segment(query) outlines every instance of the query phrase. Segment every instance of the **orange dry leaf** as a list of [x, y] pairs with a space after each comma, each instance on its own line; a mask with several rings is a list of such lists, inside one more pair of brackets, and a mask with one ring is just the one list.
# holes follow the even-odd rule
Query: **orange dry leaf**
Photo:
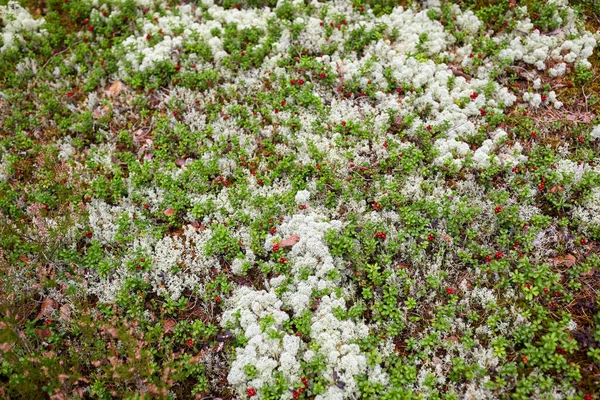
[[106, 94], [109, 96], [116, 96], [123, 92], [125, 88], [122, 82], [118, 81], [116, 81], [111, 84], [111, 86], [106, 90]]
[[568, 267], [572, 267], [576, 262], [576, 258], [571, 254], [567, 254], [566, 256], [562, 257], [557, 257], [550, 260], [557, 264], [562, 264]]
[[46, 298], [42, 303], [41, 309], [36, 318], [37, 319], [39, 319], [49, 314], [55, 309], [56, 309], [57, 305], [56, 301], [50, 298]]
[[291, 236], [284, 240], [283, 240], [277, 244], [279, 244], [279, 247], [289, 247], [295, 245], [300, 239], [301, 238], [297, 235], [291, 235]]
[[165, 209], [164, 214], [167, 216], [171, 216], [175, 213], [174, 212], [173, 208], [170, 208], [166, 210]]
[[166, 334], [167, 333], [171, 332], [176, 324], [176, 323], [177, 322], [172, 319], [168, 319], [163, 323], [163, 327]]

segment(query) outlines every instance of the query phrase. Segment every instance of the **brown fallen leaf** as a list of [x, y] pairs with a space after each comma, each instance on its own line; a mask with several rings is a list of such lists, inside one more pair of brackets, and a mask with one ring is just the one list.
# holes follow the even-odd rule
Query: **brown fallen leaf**
[[93, 118], [96, 119], [102, 118], [102, 117], [106, 115], [110, 112], [110, 108], [107, 106], [103, 106], [105, 107], [97, 107], [93, 112]]
[[576, 258], [571, 254], [567, 254], [564, 259], [564, 264], [568, 267], [569, 267], [573, 266], [576, 262]]
[[172, 332], [174, 327], [175, 327], [176, 323], [177, 322], [172, 319], [168, 319], [163, 323], [163, 327], [166, 334], [167, 333]]
[[300, 239], [301, 238], [297, 235], [291, 235], [291, 236], [279, 242], [279, 247], [289, 247], [295, 245]]
[[43, 339], [49, 338], [51, 335], [51, 331], [48, 329], [39, 329], [35, 331], [39, 337]]
[[105, 93], [109, 96], [117, 96], [122, 93], [125, 89], [125, 87], [122, 82], [118, 81], [114, 81], [111, 85], [106, 91]]
[[576, 262], [576, 258], [571, 254], [567, 254], [566, 256], [562, 257], [558, 257], [551, 259], [551, 261], [558, 265], [562, 264], [568, 267], [572, 267]]
[[70, 321], [71, 311], [70, 313], [70, 308], [66, 304], [60, 307], [60, 313], [59, 318], [61, 321], [68, 322]]
[[170, 208], [166, 210], [165, 209], [164, 214], [167, 216], [172, 216], [174, 213], [174, 209], [172, 208]]
[[49, 314], [54, 310], [56, 309], [57, 305], [56, 301], [50, 298], [46, 298], [42, 303], [41, 309], [36, 318], [37, 319], [39, 319]]
[[458, 342], [460, 341], [460, 338], [456, 336], [450, 336], [444, 339], [447, 341]]
[[583, 272], [581, 275], [583, 276], [590, 277], [594, 276], [595, 272], [595, 269], [594, 268], [590, 268], [590, 270], [586, 272]]

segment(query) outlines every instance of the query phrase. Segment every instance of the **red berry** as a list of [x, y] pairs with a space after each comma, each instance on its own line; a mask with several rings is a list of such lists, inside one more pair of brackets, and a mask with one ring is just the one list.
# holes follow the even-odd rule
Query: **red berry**
[[279, 244], [274, 244], [272, 248], [273, 251], [275, 252], [279, 250]]
[[91, 31], [89, 32], [93, 31], [94, 27], [90, 25], [89, 27], [88, 25], [88, 31]]
[[301, 210], [303, 210], [307, 208], [308, 207], [304, 204], [301, 205], [300, 204], [298, 208]]
[[489, 261], [490, 263], [492, 259], [491, 255], [486, 255], [485, 260], [485, 261], [489, 263]]
[[83, 22], [84, 25], [87, 25], [89, 23], [89, 19], [85, 19]]
[[434, 236], [432, 235], [428, 235], [427, 237], [429, 241], [433, 241], [434, 240]]
[[474, 100], [478, 97], [478, 93], [477, 92], [473, 92], [470, 96], [470, 98]]
[[497, 259], [501, 259], [503, 257], [503, 253], [501, 251], [497, 251], [495, 254], [495, 258]]
[[480, 111], [480, 115], [483, 116], [487, 115], [486, 114], [486, 110], [485, 109], [481, 109]]
[[546, 101], [547, 99], [547, 95], [543, 94], [541, 96], [542, 101]]
[[254, 387], [248, 387], [246, 391], [248, 396], [251, 397], [255, 396], [256, 395], [256, 391]]
[[185, 344], [189, 347], [193, 347], [193, 341], [191, 339], [187, 339], [189, 340], [186, 340]]
[[496, 214], [500, 213], [502, 211], [502, 207], [500, 206], [496, 206], [494, 210]]
[[586, 395], [585, 393], [584, 400], [593, 400], [594, 398], [594, 396], [592, 394], [588, 393]]
[[455, 293], [455, 289], [451, 288], [447, 287], [449, 288], [446, 288], [446, 292], [449, 294], [453, 294]]
[[215, 302], [218, 303], [222, 302], [221, 301], [221, 300], [220, 296], [216, 296], [215, 298]]
[[582, 245], [586, 245], [587, 244], [587, 240], [584, 238], [582, 238], [581, 237], [580, 242]]
[[91, 239], [93, 235], [91, 231], [89, 231], [86, 233], [86, 237], [90, 239]]

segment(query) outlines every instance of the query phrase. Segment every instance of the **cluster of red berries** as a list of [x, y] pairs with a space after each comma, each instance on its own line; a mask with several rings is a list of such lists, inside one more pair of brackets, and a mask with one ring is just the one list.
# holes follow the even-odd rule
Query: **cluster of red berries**
[[376, 232], [375, 236], [380, 238], [382, 239], [386, 239], [386, 235], [387, 236], [385, 232], [377, 231], [379, 232]]

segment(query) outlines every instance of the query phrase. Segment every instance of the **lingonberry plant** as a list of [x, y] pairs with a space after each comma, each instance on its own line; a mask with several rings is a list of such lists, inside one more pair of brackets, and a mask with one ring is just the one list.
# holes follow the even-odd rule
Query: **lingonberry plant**
[[597, 5], [587, 0], [416, 1], [358, 0], [342, 1], [263, 0], [178, 2], [102, 0], [27, 1], [0, 0], [0, 327], [0, 398], [194, 398], [251, 399], [546, 398], [592, 399], [600, 397], [600, 255], [600, 117]]

